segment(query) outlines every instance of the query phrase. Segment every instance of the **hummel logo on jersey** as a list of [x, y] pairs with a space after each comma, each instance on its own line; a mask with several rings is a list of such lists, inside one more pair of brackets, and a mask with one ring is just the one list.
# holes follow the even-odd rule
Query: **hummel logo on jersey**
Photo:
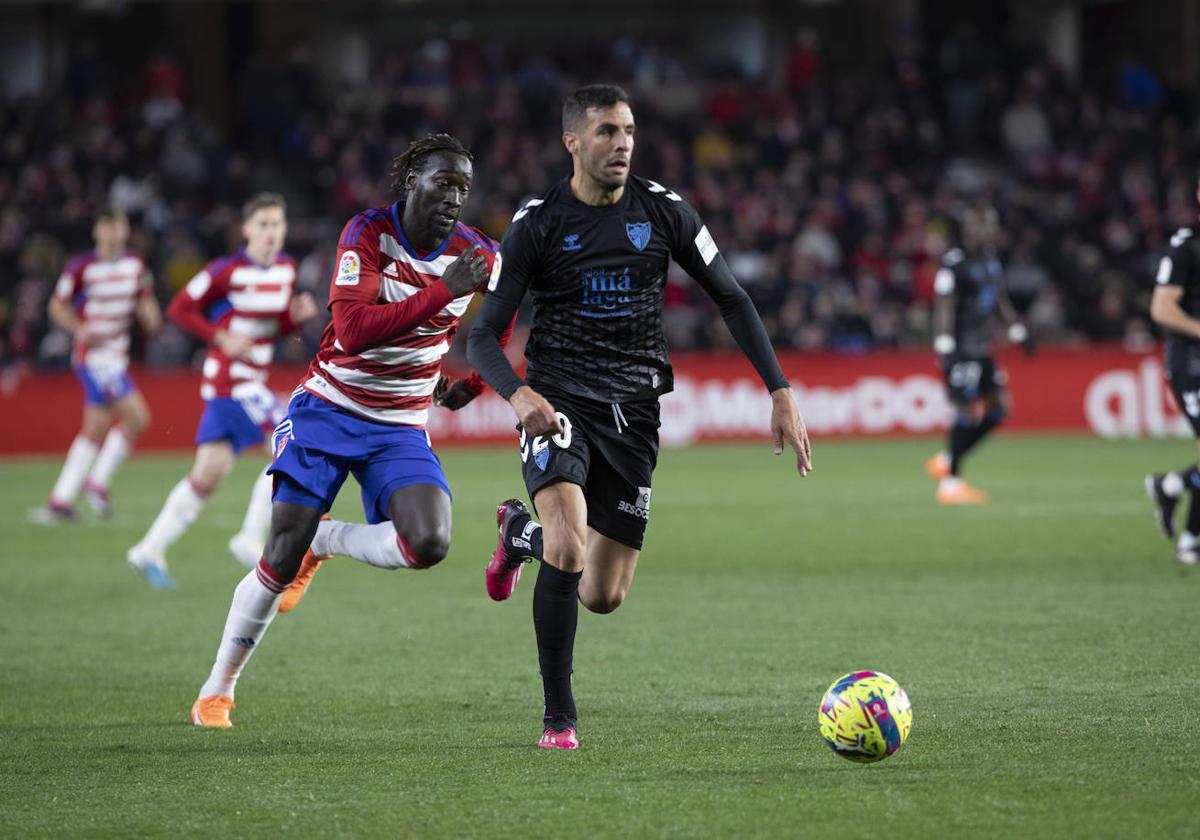
[[561, 250], [564, 252], [577, 251], [582, 249], [580, 242], [579, 244], [580, 234], [570, 234], [563, 237], [564, 243]]

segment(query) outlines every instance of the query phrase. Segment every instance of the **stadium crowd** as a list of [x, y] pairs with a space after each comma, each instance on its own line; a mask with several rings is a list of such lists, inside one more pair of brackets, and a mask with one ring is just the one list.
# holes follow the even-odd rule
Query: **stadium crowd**
[[[387, 200], [389, 160], [413, 138], [446, 129], [463, 138], [476, 153], [476, 184], [464, 218], [500, 238], [516, 206], [569, 171], [558, 128], [560, 95], [579, 81], [613, 80], [628, 87], [640, 123], [633, 169], [684, 193], [701, 212], [740, 281], [751, 291], [778, 346], [851, 352], [927, 344], [934, 272], [955, 238], [955, 218], [967, 203], [991, 203], [1007, 231], [1002, 253], [1013, 298], [1041, 341], [1119, 340], [1138, 345], [1151, 338], [1145, 311], [1156, 256], [1174, 229], [1195, 219], [1196, 130], [1166, 106], [1162, 86], [1136, 63], [1125, 66], [1113, 90], [1082, 90], [1036, 50], [990, 46], [964, 30], [924, 55], [901, 47], [874, 73], [829, 72], [816, 33], [803, 30], [770, 79], [747, 79], [736, 67], [707, 63], [665, 43], [623, 39], [532, 59], [517, 48], [439, 39], [350, 63], [340, 79], [319, 74], [308, 50], [298, 47], [281, 68], [251, 60], [220, 124], [198, 114], [179, 65], [164, 53], [149, 60], [136, 84], [116, 80], [85, 50], [43, 96], [3, 102], [0, 120], [0, 333], [5, 369], [65, 363], [69, 338], [46, 325], [45, 300], [68, 254], [88, 247], [92, 213], [106, 202], [127, 211], [136, 225], [133, 246], [147, 256], [165, 300], [206, 263], [237, 244], [240, 203], [258, 189], [280, 190], [290, 200], [288, 251], [298, 259], [300, 284], [324, 302], [338, 229], [353, 212]], [[669, 278], [667, 332], [676, 350], [722, 346], [730, 340], [704, 295], [682, 276]], [[196, 349], [182, 334], [169, 328], [143, 348], [147, 363], [185, 363]], [[308, 358], [321, 331], [317, 323], [284, 356]], [[592, 68], [586, 80], [567, 72], [567, 66]]]

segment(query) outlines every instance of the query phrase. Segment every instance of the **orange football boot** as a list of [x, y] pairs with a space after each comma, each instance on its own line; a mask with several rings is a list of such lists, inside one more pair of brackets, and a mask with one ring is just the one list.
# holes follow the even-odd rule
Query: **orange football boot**
[[193, 704], [190, 715], [191, 722], [197, 727], [218, 728], [232, 728], [229, 714], [235, 705], [231, 697], [220, 695], [210, 695], [198, 698]]
[[950, 481], [943, 480], [940, 484], [936, 493], [936, 498], [939, 503], [947, 505], [980, 505], [987, 504], [989, 500], [988, 494], [982, 491], [972, 487], [962, 480]]
[[299, 604], [320, 565], [332, 555], [316, 556], [310, 547], [306, 552], [296, 577], [283, 592], [279, 606], [279, 612], [284, 613], [292, 611]]
[[[304, 596], [307, 588], [320, 565], [332, 555], [317, 556], [310, 548], [306, 551], [296, 577], [283, 592], [279, 607], [279, 612], [285, 613], [293, 610]], [[328, 515], [323, 515], [320, 521], [328, 521], [332, 518]]]
[[939, 452], [929, 458], [925, 463], [925, 470], [929, 476], [939, 481], [950, 476], [950, 460], [944, 452]]

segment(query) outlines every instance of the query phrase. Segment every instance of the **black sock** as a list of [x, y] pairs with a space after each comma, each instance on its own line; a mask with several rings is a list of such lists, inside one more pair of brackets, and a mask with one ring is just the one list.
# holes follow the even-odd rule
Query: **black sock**
[[948, 439], [950, 458], [950, 475], [958, 476], [960, 460], [966, 452], [970, 445], [970, 439], [975, 427], [956, 418], [948, 433]]
[[538, 646], [540, 668], [543, 681], [546, 718], [568, 716], [573, 722], [576, 718], [576, 709], [572, 694], [571, 681], [574, 642], [578, 618], [578, 588], [583, 572], [564, 572], [543, 561], [540, 567], [533, 595], [533, 617]]
[[[1186, 532], [1195, 536], [1200, 535], [1200, 487], [1186, 475], [1185, 477], [1185, 485], [1190, 494], [1190, 502], [1186, 525]], [[1191, 472], [1195, 473], [1195, 467]]]
[[537, 527], [527, 528], [532, 521], [532, 517], [527, 514], [522, 514], [511, 520], [508, 531], [505, 535], [507, 548], [521, 555], [528, 553], [539, 561], [543, 559], [543, 530], [540, 525], [533, 524]]
[[960, 426], [957, 419], [950, 432], [951, 448], [951, 475], [958, 475], [959, 463], [962, 458], [997, 426], [1001, 423], [1006, 415], [1003, 411], [988, 411], [977, 424]]

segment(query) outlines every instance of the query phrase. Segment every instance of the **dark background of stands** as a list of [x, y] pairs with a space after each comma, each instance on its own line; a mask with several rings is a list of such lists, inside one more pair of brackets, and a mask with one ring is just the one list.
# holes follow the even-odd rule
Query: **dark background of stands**
[[[5, 5], [0, 14], [0, 352], [7, 383], [35, 368], [65, 365], [70, 340], [46, 325], [45, 300], [68, 254], [89, 248], [91, 216], [105, 202], [127, 209], [135, 223], [134, 246], [148, 257], [164, 302], [210, 259], [237, 247], [241, 201], [259, 189], [281, 190], [290, 200], [289, 252], [299, 260], [301, 284], [325, 300], [338, 229], [357, 210], [386, 201], [389, 160], [411, 140], [432, 131], [451, 131], [476, 153], [476, 185], [464, 218], [498, 239], [518, 204], [570, 171], [558, 128], [560, 97], [578, 84], [611, 80], [628, 88], [639, 125], [633, 170], [686, 194], [760, 308], [777, 346], [856, 353], [928, 344], [932, 279], [964, 207], [985, 202], [997, 208], [1005, 230], [1002, 252], [1013, 297], [1042, 342], [1118, 341], [1142, 347], [1154, 339], [1145, 312], [1156, 260], [1174, 228], [1196, 219], [1200, 10], [1196, 1], [1059, 3], [844, 0], [712, 2], [506, 3], [488, 12], [469, 2], [311, 3], [138, 3], [91, 1]], [[684, 276], [672, 274], [667, 309], [668, 338], [675, 349], [722, 348], [730, 339], [708, 301]], [[170, 327], [137, 347], [147, 364], [170, 365], [193, 361], [196, 344]], [[301, 359], [314, 350], [319, 324], [284, 352]]]

